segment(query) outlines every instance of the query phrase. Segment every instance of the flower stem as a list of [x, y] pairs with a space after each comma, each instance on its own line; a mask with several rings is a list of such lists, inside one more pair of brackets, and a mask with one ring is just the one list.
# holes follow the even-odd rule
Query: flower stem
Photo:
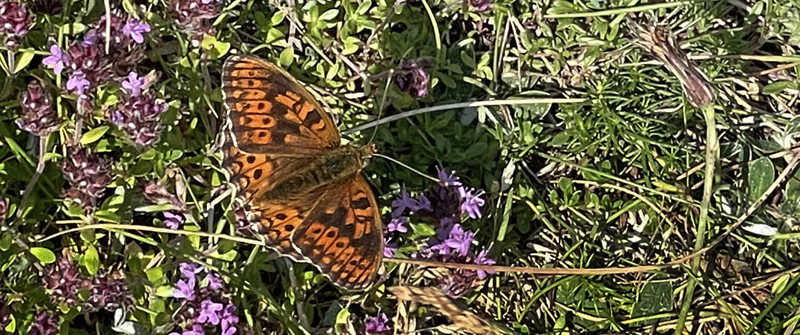
[[40, 136], [39, 139], [39, 158], [36, 170], [30, 180], [23, 194], [17, 214], [17, 218], [21, 219], [26, 208], [26, 205], [29, 199], [29, 197], [34, 187], [44, 170], [46, 162], [45, 157], [47, 138], [47, 136]]
[[[716, 162], [716, 157], [718, 153], [718, 140], [716, 130], [714, 104], [712, 103], [703, 107], [703, 113], [706, 123], [706, 155], [704, 185], [704, 191], [701, 203], [696, 239], [694, 247], [695, 251], [703, 249], [707, 232], [709, 207], [713, 191], [713, 183], [715, 174]], [[690, 276], [689, 281], [684, 296], [684, 301], [675, 330], [675, 335], [681, 335], [683, 332], [684, 325], [692, 303], [694, 291], [697, 285], [697, 279], [701, 277], [697, 273], [700, 266], [701, 257], [695, 257], [691, 263], [691, 272], [697, 276]]]
[[8, 59], [7, 67], [8, 69], [8, 73], [3, 86], [2, 92], [0, 92], [0, 100], [4, 100], [11, 93], [12, 89], [12, 82], [14, 78], [15, 70], [15, 53], [8, 49], [7, 59]]

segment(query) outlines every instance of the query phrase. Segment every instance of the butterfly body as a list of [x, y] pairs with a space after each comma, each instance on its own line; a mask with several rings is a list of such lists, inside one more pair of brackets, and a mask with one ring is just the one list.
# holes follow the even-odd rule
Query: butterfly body
[[302, 198], [314, 192], [317, 189], [343, 181], [348, 180], [359, 173], [363, 165], [364, 153], [360, 148], [348, 145], [345, 145], [328, 152], [326, 152], [318, 156], [307, 165], [302, 167], [298, 170], [289, 178], [277, 184], [268, 192], [263, 197], [270, 199]]
[[248, 214], [261, 225], [267, 246], [286, 256], [313, 264], [326, 276], [339, 286], [354, 290], [363, 289], [370, 284], [380, 267], [383, 255], [382, 227], [376, 201], [369, 185], [360, 173], [365, 159], [375, 153], [372, 146], [360, 147], [342, 145], [339, 133], [332, 119], [306, 89], [282, 69], [264, 60], [250, 56], [230, 56], [223, 67], [222, 90], [228, 112], [226, 130], [228, 136], [224, 148], [224, 166], [231, 175], [231, 179], [243, 196]]

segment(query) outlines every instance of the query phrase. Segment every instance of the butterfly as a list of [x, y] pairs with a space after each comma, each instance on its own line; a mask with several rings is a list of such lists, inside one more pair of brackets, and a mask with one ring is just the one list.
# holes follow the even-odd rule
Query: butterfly
[[283, 69], [265, 60], [253, 56], [233, 55], [224, 62], [222, 77], [222, 91], [227, 112], [225, 129], [228, 137], [224, 146], [224, 166], [243, 198], [246, 210], [259, 224], [267, 246], [284, 256], [312, 264], [336, 285], [349, 290], [363, 290], [372, 282], [381, 265], [384, 248], [382, 224], [373, 192], [361, 172], [365, 159], [376, 153], [374, 146], [357, 147], [341, 144], [340, 134], [331, 117], [302, 85]]

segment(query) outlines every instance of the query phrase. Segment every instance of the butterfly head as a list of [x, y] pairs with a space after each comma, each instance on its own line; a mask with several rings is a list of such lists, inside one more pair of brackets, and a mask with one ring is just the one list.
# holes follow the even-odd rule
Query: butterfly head
[[371, 143], [366, 145], [359, 148], [360, 154], [362, 158], [367, 158], [372, 157], [376, 152], [377, 154], [377, 149], [375, 145]]

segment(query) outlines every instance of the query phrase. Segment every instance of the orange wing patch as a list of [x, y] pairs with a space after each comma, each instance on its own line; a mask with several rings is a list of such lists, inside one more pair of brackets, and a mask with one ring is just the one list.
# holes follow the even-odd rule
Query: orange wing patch
[[261, 59], [247, 56], [232, 56], [226, 60], [223, 71], [222, 90], [229, 113], [232, 136], [239, 148], [245, 152], [299, 154], [312, 155], [326, 148], [333, 148], [340, 145], [340, 138], [337, 128], [330, 117], [309, 93], [301, 85], [282, 69]]
[[293, 235], [292, 240], [299, 253], [307, 257], [332, 279], [354, 289], [365, 288], [374, 278], [382, 260], [384, 246], [380, 218], [377, 211], [377, 204], [366, 180], [360, 175], [356, 175], [350, 180], [324, 193], [319, 203], [309, 214], [307, 220]]

